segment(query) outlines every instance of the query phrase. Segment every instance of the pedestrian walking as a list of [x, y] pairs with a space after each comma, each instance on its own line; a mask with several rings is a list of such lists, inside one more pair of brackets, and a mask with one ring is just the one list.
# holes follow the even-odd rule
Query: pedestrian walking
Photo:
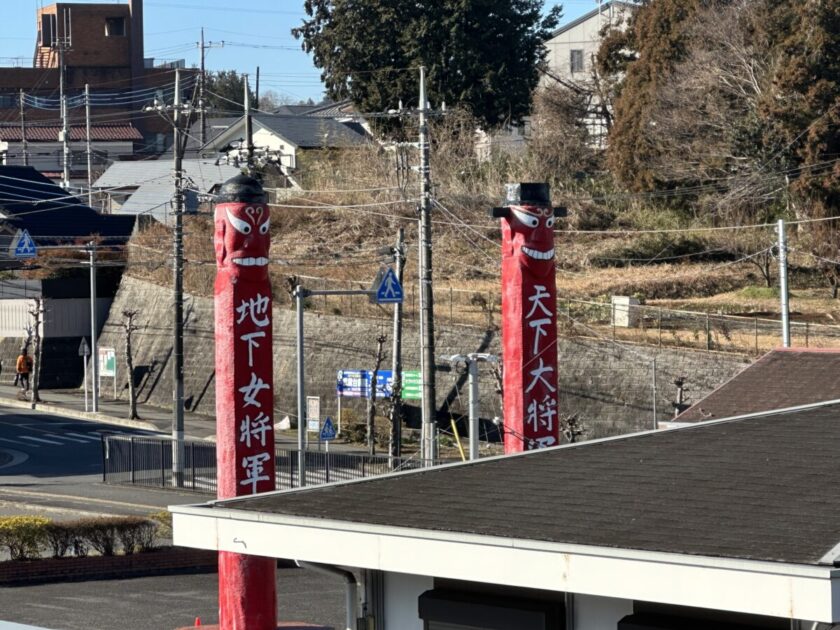
[[23, 347], [17, 359], [16, 366], [16, 384], [20, 386], [23, 392], [28, 392], [30, 384], [29, 378], [33, 365], [33, 359], [28, 355], [26, 347]]

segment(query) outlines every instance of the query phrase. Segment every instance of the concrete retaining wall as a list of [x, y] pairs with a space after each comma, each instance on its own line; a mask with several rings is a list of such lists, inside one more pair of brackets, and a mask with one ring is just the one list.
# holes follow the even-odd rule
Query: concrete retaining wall
[[[692, 400], [697, 400], [746, 366], [748, 358], [725, 354], [641, 347], [622, 348], [608, 341], [574, 338], [559, 340], [561, 399], [564, 413], [578, 414], [584, 421], [591, 437], [623, 433], [649, 427], [652, 423], [652, 357], [657, 356], [658, 418], [666, 419], [672, 416], [671, 404], [677, 389], [670, 383], [676, 376], [685, 376]], [[100, 338], [100, 345], [116, 347], [121, 376], [117, 386], [121, 396], [128, 395], [123, 353], [122, 310], [137, 309], [139, 330], [135, 334], [135, 380], [139, 385], [139, 401], [164, 407], [171, 406], [172, 293], [167, 289], [125, 275]], [[373, 369], [377, 335], [385, 334], [391, 343], [391, 322], [307, 313], [305, 317], [307, 394], [321, 396], [322, 416], [336, 414], [335, 380], [338, 369]], [[187, 321], [185, 337], [185, 400], [189, 410], [213, 416], [215, 401], [213, 322], [213, 304], [211, 299], [189, 298], [186, 304]], [[295, 320], [293, 311], [274, 309], [275, 419], [296, 417], [294, 345]], [[464, 326], [444, 326], [438, 330], [436, 355], [441, 356], [471, 352], [501, 353], [499, 332]], [[437, 367], [437, 396], [442, 418], [448, 409], [459, 415], [467, 406], [466, 375], [454, 373], [443, 361]], [[489, 418], [502, 413], [491, 369], [482, 363], [482, 417]], [[415, 326], [405, 326], [403, 362], [405, 369], [419, 369], [419, 332]], [[363, 414], [364, 401], [346, 399], [342, 402], [344, 419]], [[409, 410], [416, 421], [416, 401]], [[103, 382], [103, 390], [108, 393], [110, 383]], [[391, 367], [389, 355], [382, 368]]]

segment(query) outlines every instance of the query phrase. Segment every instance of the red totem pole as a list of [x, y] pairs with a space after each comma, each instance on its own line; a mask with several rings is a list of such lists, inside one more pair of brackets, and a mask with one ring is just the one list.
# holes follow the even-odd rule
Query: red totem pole
[[505, 207], [493, 209], [493, 216], [502, 218], [502, 332], [504, 380], [504, 438], [505, 452], [510, 453], [556, 445], [559, 441], [558, 413], [557, 330], [554, 239], [553, 228], [556, 216], [564, 216], [565, 210], [551, 208], [548, 184], [508, 184]]
[[[215, 231], [214, 244], [217, 263], [215, 286], [215, 338], [218, 498], [223, 499], [275, 490], [275, 443], [273, 429], [272, 301], [268, 273], [270, 219], [264, 191], [256, 180], [240, 174], [223, 184], [215, 211]], [[275, 560], [226, 552], [219, 552], [219, 601], [221, 630], [276, 630]]]

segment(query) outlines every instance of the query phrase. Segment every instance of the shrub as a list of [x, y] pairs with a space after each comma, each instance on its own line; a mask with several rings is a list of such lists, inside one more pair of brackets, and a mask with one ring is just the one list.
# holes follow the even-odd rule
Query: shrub
[[154, 548], [155, 536], [158, 526], [156, 522], [145, 518], [137, 517], [123, 517], [125, 518], [115, 519], [114, 523], [119, 541], [125, 555], [131, 555], [137, 551], [142, 551]]
[[24, 560], [38, 557], [46, 541], [46, 528], [50, 522], [48, 518], [32, 516], [16, 516], [12, 517], [0, 518], [0, 546], [5, 547], [9, 552], [12, 560]]
[[64, 556], [73, 546], [75, 534], [74, 530], [65, 523], [55, 522], [51, 522], [46, 525], [45, 530], [46, 546], [51, 552], [53, 558], [59, 558]]
[[148, 518], [156, 524], [156, 534], [164, 538], [171, 538], [172, 534], [172, 515], [167, 509], [149, 514]]
[[94, 518], [90, 519], [82, 519], [74, 524], [81, 529], [80, 534], [90, 546], [92, 548], [103, 556], [113, 556], [116, 549], [118, 539], [117, 530], [115, 519], [105, 518]]

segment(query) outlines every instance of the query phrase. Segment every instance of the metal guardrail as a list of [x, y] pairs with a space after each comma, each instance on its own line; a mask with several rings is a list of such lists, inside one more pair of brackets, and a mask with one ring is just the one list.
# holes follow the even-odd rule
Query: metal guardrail
[[[184, 447], [184, 470], [182, 487], [175, 484], [172, 469], [172, 440], [168, 438], [115, 435], [102, 435], [102, 481], [107, 484], [132, 485], [183, 490], [212, 495], [216, 494], [217, 473], [215, 444], [201, 441], [186, 441]], [[424, 462], [414, 458], [395, 458], [392, 462], [388, 456], [338, 452], [306, 451], [306, 486], [371, 477], [397, 471], [421, 468]], [[298, 450], [277, 447], [275, 453], [276, 490], [299, 487]]]

